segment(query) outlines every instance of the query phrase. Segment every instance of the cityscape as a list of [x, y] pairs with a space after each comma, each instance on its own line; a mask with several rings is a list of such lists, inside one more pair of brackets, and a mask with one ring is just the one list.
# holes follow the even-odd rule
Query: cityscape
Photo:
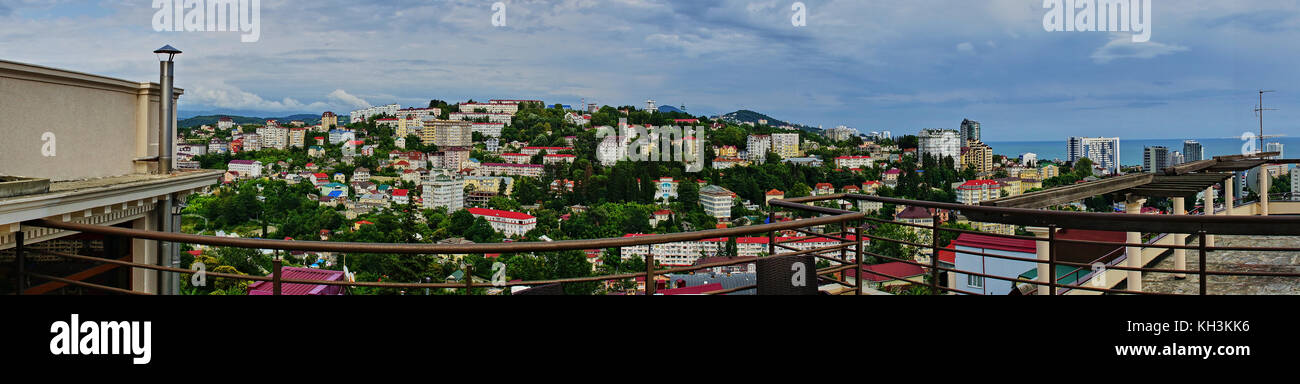
[[[92, 297], [108, 306], [147, 295], [198, 303], [232, 299], [233, 330], [267, 305], [271, 327], [291, 328], [289, 317], [312, 318], [285, 336], [344, 337], [321, 346], [407, 342], [356, 328], [434, 329], [434, 325], [389, 326], [396, 312], [358, 307], [388, 300], [421, 300], [440, 311], [468, 311], [463, 324], [507, 324], [460, 303], [523, 299], [514, 296], [609, 296], [604, 300], [689, 300], [679, 296], [859, 296], [827, 300], [905, 300], [938, 314], [931, 320], [979, 328], [1030, 312], [1031, 307], [1002, 308], [979, 296], [1076, 296], [1102, 300], [1196, 296], [1206, 304], [1216, 297], [1300, 297], [1300, 173], [1294, 112], [1300, 107], [1291, 51], [1268, 44], [1293, 46], [1300, 6], [1204, 2], [1053, 0], [886, 4], [827, 1], [458, 1], [424, 3], [233, 1], [92, 2], [1, 2], [0, 60], [0, 295], [23, 297]], [[1102, 333], [1076, 352], [1088, 356], [1239, 357], [1274, 353], [1235, 321], [1258, 320], [1207, 304], [1154, 315], [1161, 305], [1127, 302], [1144, 310], [1085, 310], [1103, 300], [1058, 315], [1095, 328], [1050, 330], [1050, 335]], [[171, 329], [216, 326], [209, 320], [170, 324], [143, 311], [123, 323], [90, 315], [144, 308], [130, 301], [111, 312], [70, 305], [39, 317], [41, 356], [53, 362], [128, 354], [138, 366], [179, 354], [149, 351], [150, 319]], [[1218, 332], [1190, 333], [1185, 322], [1210, 316], [1234, 338], [1160, 353], [1128, 348], [1135, 333], [1180, 342]], [[670, 303], [646, 310], [654, 316], [690, 316], [727, 310], [687, 310]], [[563, 320], [595, 331], [606, 318]], [[545, 316], [574, 315], [551, 298]], [[344, 321], [311, 310], [373, 317]], [[925, 335], [927, 344], [956, 342], [956, 337]], [[931, 300], [975, 301], [961, 310]], [[336, 300], [304, 304], [286, 296]], [[150, 304], [171, 316], [185, 312]]]

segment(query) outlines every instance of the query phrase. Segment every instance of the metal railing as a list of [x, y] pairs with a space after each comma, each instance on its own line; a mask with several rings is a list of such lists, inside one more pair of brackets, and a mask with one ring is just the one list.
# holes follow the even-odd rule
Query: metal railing
[[[847, 288], [837, 292], [863, 295], [867, 274], [927, 287], [930, 294], [982, 294], [941, 285], [941, 273], [949, 272], [1011, 282], [1013, 290], [1017, 283], [1048, 287], [1049, 294], [1056, 295], [1075, 290], [1117, 294], [1162, 294], [1082, 285], [1077, 277], [1074, 285], [1060, 282], [1068, 276], [1055, 277], [1057, 265], [1090, 269], [1093, 265], [1056, 259], [1058, 248], [1070, 245], [1098, 245], [1196, 251], [1200, 266], [1195, 271], [1121, 266], [1122, 257], [1115, 257], [1105, 268], [1112, 270], [1199, 276], [1199, 294], [1206, 295], [1208, 276], [1300, 277], [1300, 273], [1207, 270], [1207, 253], [1217, 251], [1300, 252], [1300, 248], [1280, 247], [1208, 247], [1206, 239], [1208, 235], [1300, 235], [1300, 217], [1285, 217], [1133, 215], [1068, 212], [989, 207], [907, 200], [861, 195], [842, 194], [771, 201], [770, 206], [824, 216], [769, 224], [693, 232], [593, 240], [447, 245], [423, 244], [383, 244], [242, 239], [171, 233], [48, 220], [33, 220], [21, 225], [128, 238], [213, 246], [294, 251], [388, 254], [467, 254], [551, 252], [648, 245], [645, 271], [600, 276], [501, 283], [475, 283], [472, 269], [467, 264], [463, 283], [421, 283], [326, 281], [282, 278], [280, 259], [274, 259], [271, 276], [254, 276], [206, 272], [207, 276], [253, 282], [272, 282], [273, 294], [280, 295], [283, 284], [409, 289], [430, 288], [465, 290], [466, 294], [477, 288], [531, 287], [613, 281], [644, 278], [646, 295], [656, 294], [657, 277], [755, 263], [753, 257], [680, 267], [660, 268], [651, 245], [762, 234], [768, 235], [768, 258], [779, 258], [811, 255], [831, 265], [817, 270], [818, 281]], [[882, 219], [857, 212], [816, 206], [812, 203], [830, 200], [866, 201], [942, 211], [959, 211], [987, 222], [1048, 228], [1045, 238], [990, 233], [943, 227], [938, 213], [931, 216], [931, 226]], [[196, 273], [192, 270], [50, 251], [25, 249], [21, 230], [16, 233], [15, 264], [17, 275], [117, 293], [136, 294], [140, 292], [25, 271], [24, 254], [34, 252], [77, 260], [184, 275]], [[942, 233], [974, 234], [1001, 239], [1047, 242], [1049, 256], [1044, 260], [949, 248], [939, 243]], [[1046, 265], [1051, 278], [1041, 276], [1033, 280], [957, 269], [939, 264], [939, 254], [943, 252]], [[1056, 236], [1059, 229], [1103, 230], [1124, 232], [1189, 234], [1198, 240], [1197, 245], [1144, 243], [1136, 244], [1060, 239]], [[930, 245], [868, 234], [868, 225], [891, 224], [931, 230]], [[890, 242], [930, 251], [929, 264], [870, 252], [863, 247], [872, 241]], [[893, 276], [865, 268], [866, 257], [918, 266], [926, 272], [929, 282], [910, 280], [905, 276]], [[840, 242], [831, 246], [803, 250], [786, 244], [809, 238], [822, 238]], [[755, 284], [707, 293], [726, 294], [755, 289]], [[838, 224], [839, 233], [819, 233], [812, 228]], [[793, 233], [807, 236], [783, 242], [777, 238], [779, 233]], [[18, 278], [18, 292], [25, 292], [24, 278]], [[847, 270], [856, 270], [854, 282], [848, 280]]]

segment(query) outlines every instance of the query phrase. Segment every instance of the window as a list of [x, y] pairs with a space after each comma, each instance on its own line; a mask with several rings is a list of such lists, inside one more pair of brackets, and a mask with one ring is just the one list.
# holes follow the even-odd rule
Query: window
[[968, 275], [968, 286], [974, 288], [983, 288], [983, 276]]

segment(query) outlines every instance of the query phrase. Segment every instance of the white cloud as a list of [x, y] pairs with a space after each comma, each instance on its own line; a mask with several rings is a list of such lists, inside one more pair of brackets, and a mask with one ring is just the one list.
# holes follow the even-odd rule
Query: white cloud
[[1160, 43], [1152, 41], [1141, 43], [1134, 43], [1129, 36], [1123, 36], [1112, 40], [1092, 53], [1091, 57], [1096, 63], [1105, 64], [1118, 59], [1149, 59], [1164, 55], [1187, 51], [1189, 48], [1177, 45]]
[[209, 84], [196, 85], [182, 97], [182, 101], [199, 105], [228, 109], [283, 112], [290, 111], [311, 111], [328, 109], [329, 105], [323, 102], [317, 102], [306, 104], [292, 98], [286, 97], [278, 101], [268, 100], [258, 95], [224, 83], [213, 83]]
[[969, 42], [962, 42], [956, 46], [957, 51], [961, 53], [970, 54], [975, 54], [975, 48], [973, 44]]
[[372, 104], [362, 98], [352, 95], [341, 89], [337, 89], [326, 96], [327, 98], [332, 101], [343, 103], [348, 107], [365, 108], [372, 106]]

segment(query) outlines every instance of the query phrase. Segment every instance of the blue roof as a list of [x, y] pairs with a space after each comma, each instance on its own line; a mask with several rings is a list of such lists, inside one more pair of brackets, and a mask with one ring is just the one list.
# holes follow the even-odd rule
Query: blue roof
[[326, 196], [331, 197], [340, 197], [342, 193], [342, 191], [341, 191], [335, 190], [337, 191], [332, 191]]

